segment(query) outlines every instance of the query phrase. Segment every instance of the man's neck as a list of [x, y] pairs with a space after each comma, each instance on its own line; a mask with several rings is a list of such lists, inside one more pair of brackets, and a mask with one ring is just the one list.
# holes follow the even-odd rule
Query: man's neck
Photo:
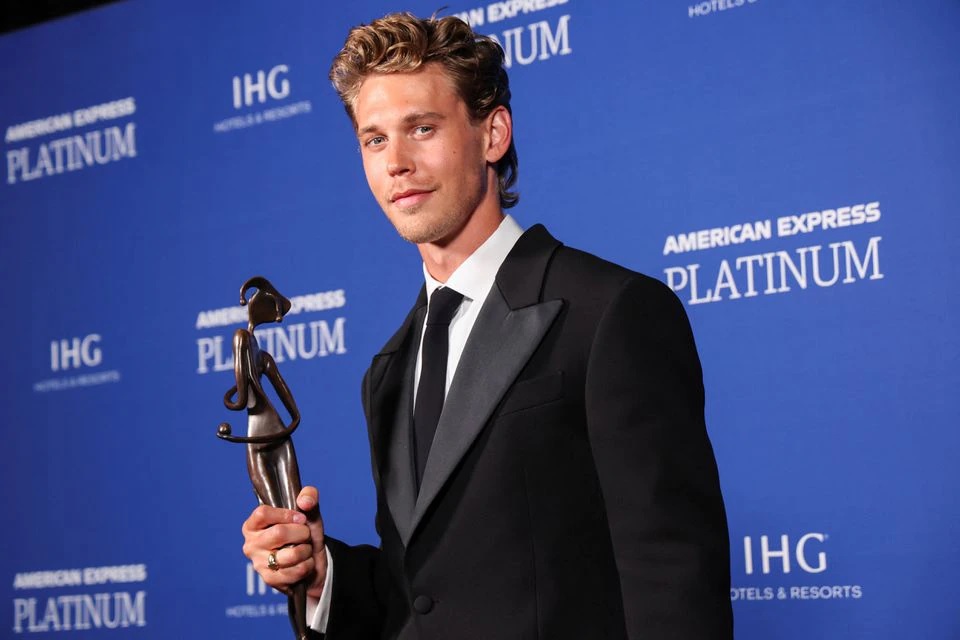
[[446, 282], [450, 275], [494, 233], [505, 217], [497, 202], [494, 206], [482, 207], [473, 213], [464, 226], [450, 238], [441, 242], [418, 244], [418, 249], [429, 274], [440, 282]]

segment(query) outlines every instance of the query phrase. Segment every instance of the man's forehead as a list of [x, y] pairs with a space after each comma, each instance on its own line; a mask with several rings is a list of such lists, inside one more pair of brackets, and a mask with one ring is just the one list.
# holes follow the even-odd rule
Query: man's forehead
[[360, 82], [357, 95], [358, 101], [374, 92], [387, 92], [391, 94], [414, 94], [419, 91], [430, 92], [449, 90], [456, 93], [457, 88], [455, 83], [441, 66], [435, 63], [429, 63], [413, 71], [377, 72], [369, 74]]
[[377, 73], [369, 75], [360, 85], [353, 109], [358, 130], [375, 124], [380, 120], [399, 120], [407, 119], [413, 115], [431, 113], [436, 115], [462, 108], [467, 111], [454, 83], [440, 67], [435, 70], [425, 67], [419, 70], [411, 72]]

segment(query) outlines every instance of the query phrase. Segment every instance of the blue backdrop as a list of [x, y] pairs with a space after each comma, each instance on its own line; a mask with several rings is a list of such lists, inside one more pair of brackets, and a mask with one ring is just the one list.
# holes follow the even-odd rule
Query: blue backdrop
[[[812, 0], [510, 1], [484, 4], [456, 1], [448, 8], [505, 45], [511, 67], [522, 199], [514, 214], [524, 227], [543, 221], [561, 240], [667, 281], [687, 304], [704, 364], [708, 418], [730, 519], [737, 638], [957, 638], [960, 628], [956, 599], [958, 504], [958, 200], [960, 196], [960, 5], [950, 0], [843, 2]], [[229, 338], [244, 316], [236, 311], [239, 284], [252, 274], [265, 274], [296, 302], [294, 314], [261, 336], [297, 397], [305, 422], [295, 438], [305, 481], [319, 486], [328, 531], [351, 542], [373, 542], [373, 492], [359, 394], [361, 373], [411, 305], [422, 278], [416, 249], [398, 239], [367, 190], [353, 132], [325, 74], [349, 27], [397, 9], [432, 14], [430, 2], [239, 2], [212, 8], [181, 0], [145, 0], [115, 5], [0, 38], [4, 180], [0, 181], [0, 261], [5, 289], [5, 459], [0, 595], [8, 604], [0, 635], [47, 637], [74, 630], [89, 638], [288, 637], [284, 598], [260, 584], [241, 554], [240, 524], [256, 502], [246, 477], [243, 448], [216, 440], [216, 424], [242, 417], [225, 411], [220, 397], [232, 383]]]

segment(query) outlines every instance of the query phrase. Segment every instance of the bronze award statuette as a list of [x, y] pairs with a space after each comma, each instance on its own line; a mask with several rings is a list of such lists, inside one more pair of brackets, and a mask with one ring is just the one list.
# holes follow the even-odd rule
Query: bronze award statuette
[[[280, 322], [291, 307], [291, 302], [279, 293], [267, 279], [258, 276], [249, 279], [241, 287], [240, 304], [248, 307], [248, 324], [246, 329], [236, 329], [233, 340], [234, 367], [236, 383], [224, 396], [224, 405], [232, 411], [247, 410], [248, 436], [233, 436], [229, 423], [219, 425], [217, 436], [226, 441], [247, 444], [247, 468], [259, 503], [296, 510], [296, 498], [302, 488], [297, 460], [291, 436], [300, 424], [300, 415], [293, 397], [270, 354], [260, 349], [253, 330], [259, 325], [270, 322]], [[288, 597], [288, 612], [297, 640], [308, 639], [306, 617], [306, 582], [294, 584]], [[260, 384], [264, 374], [291, 417], [290, 425], [285, 425]], [[251, 288], [257, 291], [247, 300], [247, 293]]]

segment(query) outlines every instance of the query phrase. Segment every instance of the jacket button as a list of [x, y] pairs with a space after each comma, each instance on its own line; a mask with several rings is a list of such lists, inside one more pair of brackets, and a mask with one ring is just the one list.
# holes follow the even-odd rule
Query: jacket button
[[427, 614], [432, 610], [434, 603], [431, 597], [424, 595], [419, 595], [414, 600], [413, 607], [416, 612], [420, 614]]

